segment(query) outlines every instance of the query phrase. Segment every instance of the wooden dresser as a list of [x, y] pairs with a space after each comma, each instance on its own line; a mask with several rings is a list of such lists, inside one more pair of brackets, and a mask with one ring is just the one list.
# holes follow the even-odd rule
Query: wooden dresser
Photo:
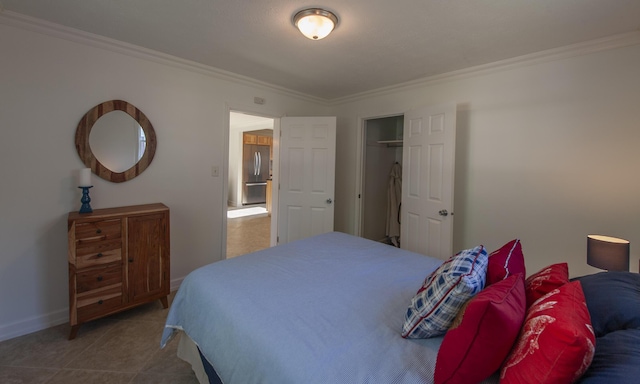
[[71, 331], [69, 339], [74, 339], [81, 324], [93, 320], [155, 300], [160, 299], [164, 308], [168, 307], [170, 263], [170, 229], [169, 208], [162, 203], [93, 210], [92, 213], [71, 212], [68, 216], [68, 247], [70, 318]]

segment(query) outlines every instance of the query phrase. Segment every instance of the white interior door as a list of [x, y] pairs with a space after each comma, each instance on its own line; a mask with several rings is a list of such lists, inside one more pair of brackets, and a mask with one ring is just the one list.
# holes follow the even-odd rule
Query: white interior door
[[456, 104], [449, 104], [441, 106], [425, 107], [410, 111], [405, 114], [404, 127], [402, 201], [401, 214], [402, 221], [401, 238], [401, 247], [419, 253], [444, 259], [451, 257], [453, 242], [454, 157], [455, 153]]
[[277, 211], [277, 243], [282, 244], [334, 230], [334, 204], [336, 121], [336, 117], [283, 117], [280, 121], [279, 185]]

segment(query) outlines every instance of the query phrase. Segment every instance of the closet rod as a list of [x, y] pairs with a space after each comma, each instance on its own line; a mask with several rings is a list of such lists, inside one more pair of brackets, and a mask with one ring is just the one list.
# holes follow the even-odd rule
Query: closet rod
[[403, 142], [402, 138], [398, 140], [380, 140], [376, 142], [379, 144], [384, 144], [388, 146], [386, 147], [398, 146], [402, 146]]

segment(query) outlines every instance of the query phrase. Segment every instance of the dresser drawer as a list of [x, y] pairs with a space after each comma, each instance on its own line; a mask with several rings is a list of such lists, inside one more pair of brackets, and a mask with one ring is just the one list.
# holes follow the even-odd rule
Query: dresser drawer
[[122, 238], [114, 238], [112, 239], [105, 239], [97, 241], [89, 241], [81, 240], [77, 241], [76, 250], [76, 255], [79, 256], [101, 253], [104, 253], [113, 250], [120, 249], [122, 246]]
[[122, 264], [119, 262], [102, 266], [79, 270], [76, 274], [76, 289], [77, 293], [81, 293], [116, 284], [123, 282], [122, 274], [123, 270]]
[[111, 263], [121, 261], [122, 247], [121, 227], [122, 227], [120, 219], [78, 223], [75, 228], [75, 263], [77, 268], [83, 268]]
[[113, 219], [111, 220], [106, 220], [91, 222], [77, 223], [75, 229], [75, 237], [79, 244], [90, 242], [121, 238], [121, 219]]
[[77, 255], [76, 260], [76, 268], [80, 269], [118, 262], [122, 261], [122, 253], [121, 248], [118, 247], [117, 249], [107, 250], [80, 255]]
[[113, 284], [113, 285], [77, 294], [77, 319], [79, 323], [103, 316], [122, 306], [123, 302], [122, 289], [122, 283]]

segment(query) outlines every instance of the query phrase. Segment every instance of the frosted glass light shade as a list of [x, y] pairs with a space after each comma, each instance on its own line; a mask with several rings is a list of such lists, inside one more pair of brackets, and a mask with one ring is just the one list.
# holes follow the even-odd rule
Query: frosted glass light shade
[[296, 13], [293, 19], [294, 24], [304, 36], [312, 40], [320, 40], [330, 34], [337, 24], [338, 20], [337, 16], [331, 12], [317, 8], [311, 8]]

